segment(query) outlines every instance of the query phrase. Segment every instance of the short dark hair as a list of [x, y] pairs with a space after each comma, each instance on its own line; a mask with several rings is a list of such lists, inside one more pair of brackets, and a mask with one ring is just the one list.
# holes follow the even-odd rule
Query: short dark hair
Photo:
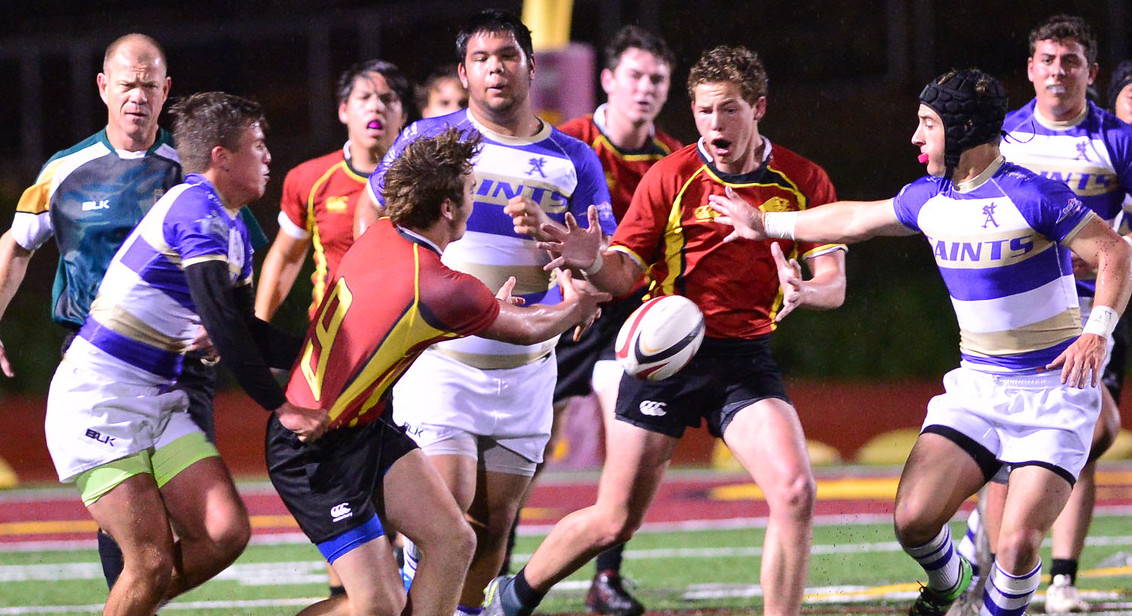
[[1029, 38], [1029, 54], [1031, 58], [1034, 54], [1037, 42], [1045, 40], [1051, 40], [1058, 41], [1066, 39], [1074, 39], [1084, 47], [1087, 60], [1090, 65], [1096, 63], [1097, 55], [1097, 42], [1087, 22], [1081, 17], [1065, 14], [1058, 14], [1049, 18], [1030, 33]]
[[382, 75], [390, 88], [398, 97], [404, 107], [412, 104], [411, 86], [408, 80], [399, 68], [393, 63], [378, 59], [372, 59], [367, 61], [354, 64], [342, 73], [339, 77], [336, 90], [337, 99], [340, 104], [348, 99], [354, 88], [355, 80], [360, 77], [364, 77], [369, 73], [377, 73]]
[[633, 25], [627, 25], [620, 29], [605, 47], [605, 68], [613, 72], [620, 62], [622, 54], [628, 49], [635, 48], [652, 54], [665, 63], [671, 71], [675, 63], [675, 56], [663, 38], [649, 31]]
[[454, 127], [450, 127], [437, 135], [418, 139], [409, 144], [393, 161], [385, 172], [384, 183], [385, 212], [394, 223], [408, 228], [421, 229], [429, 227], [440, 218], [442, 203], [447, 199], [457, 204], [462, 202], [464, 189], [462, 176], [472, 172], [472, 160], [479, 150], [481, 139], [478, 132], [463, 134]]
[[756, 53], [741, 46], [719, 46], [704, 53], [690, 71], [687, 84], [687, 90], [690, 98], [695, 102], [695, 88], [701, 84], [722, 83], [734, 83], [739, 87], [742, 98], [751, 105], [755, 105], [759, 98], [766, 96], [768, 91], [768, 79], [764, 66]]
[[[459, 78], [457, 67], [455, 64], [445, 64], [434, 69], [423, 82], [418, 85], [415, 90], [416, 103], [418, 111], [422, 112], [428, 105], [430, 92], [436, 88], [439, 83], [445, 80], [454, 80], [463, 88]], [[465, 93], [461, 107], [467, 107], [467, 94]]]
[[1116, 102], [1122, 90], [1132, 82], [1132, 60], [1125, 60], [1120, 63], [1113, 73], [1107, 95], [1107, 104], [1109, 110], [1115, 112]]
[[204, 92], [194, 94], [175, 103], [170, 110], [174, 118], [173, 131], [174, 139], [183, 170], [187, 173], [200, 173], [208, 170], [211, 164], [211, 152], [214, 147], [221, 146], [230, 151], [238, 151], [240, 140], [247, 128], [258, 123], [263, 130], [267, 131], [267, 123], [260, 105], [252, 100], [221, 92]]
[[518, 16], [508, 12], [496, 9], [487, 9], [477, 14], [464, 24], [458, 33], [456, 41], [457, 63], [464, 64], [467, 52], [468, 42], [473, 36], [482, 33], [510, 33], [525, 55], [529, 64], [533, 59], [534, 55], [530, 29], [521, 20]]

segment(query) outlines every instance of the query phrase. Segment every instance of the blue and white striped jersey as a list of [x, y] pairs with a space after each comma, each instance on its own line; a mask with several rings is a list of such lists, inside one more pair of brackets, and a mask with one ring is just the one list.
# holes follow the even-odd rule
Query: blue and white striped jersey
[[[452, 126], [467, 134], [478, 132], [483, 136], [482, 147], [473, 164], [476, 185], [474, 205], [464, 237], [448, 245], [443, 255], [443, 263], [456, 270], [474, 275], [495, 293], [511, 275], [517, 279], [514, 295], [523, 297], [528, 305], [562, 301], [557, 285], [551, 285], [550, 274], [541, 268], [551, 260], [545, 251], [537, 249], [533, 238], [515, 233], [512, 218], [502, 210], [510, 198], [523, 194], [535, 202], [555, 221], [562, 223], [570, 211], [582, 226], [588, 225], [586, 211], [591, 204], [598, 206], [603, 234], [611, 235], [617, 226], [611, 210], [608, 189], [600, 162], [589, 146], [545, 123], [537, 135], [526, 138], [510, 137], [496, 133], [477, 123], [466, 109], [444, 116], [420, 120], [404, 130], [370, 179], [368, 188], [375, 203], [384, 204], [382, 193], [386, 168], [409, 144], [419, 138], [433, 136]], [[509, 365], [520, 365], [544, 355], [555, 345], [555, 339], [534, 345], [514, 345], [473, 336], [439, 343], [438, 347], [472, 365], [484, 368]]]
[[974, 180], [955, 186], [950, 180], [928, 176], [906, 185], [894, 199], [895, 214], [903, 225], [923, 233], [929, 242], [953, 303], [961, 334], [960, 350], [964, 361], [975, 369], [991, 372], [1031, 371], [1046, 366], [1082, 333], [1069, 249], [1065, 246], [1094, 214], [1063, 184], [1051, 181], [1000, 158]]
[[226, 261], [233, 286], [252, 284], [253, 252], [248, 229], [238, 211], [225, 208], [215, 188], [201, 175], [189, 173], [184, 182], [173, 187], [148, 212], [115, 255], [108, 268], [80, 335], [111, 355], [156, 375], [171, 378], [179, 373], [182, 354], [197, 332], [201, 321], [191, 296], [184, 269], [195, 263], [211, 260]]
[[[1116, 228], [1120, 225], [1123, 205], [1127, 196], [1132, 194], [1132, 127], [1089, 101], [1078, 117], [1066, 122], [1057, 122], [1041, 117], [1034, 100], [1027, 105], [1008, 114], [1002, 128], [1007, 134], [1001, 145], [1001, 152], [1007, 160], [1067, 186], [1092, 210]], [[1095, 280], [1079, 280], [1078, 289], [1082, 296], [1091, 297], [1095, 291]]]

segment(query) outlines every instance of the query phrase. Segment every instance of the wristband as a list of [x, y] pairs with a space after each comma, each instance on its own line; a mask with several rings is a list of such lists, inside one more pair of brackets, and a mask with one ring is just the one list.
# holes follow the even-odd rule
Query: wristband
[[585, 269], [581, 270], [583, 274], [587, 276], [587, 277], [595, 274], [602, 269], [603, 265], [603, 255], [599, 252], [596, 258], [591, 266]]
[[795, 229], [798, 212], [768, 212], [763, 215], [763, 223], [767, 237], [795, 240]]
[[1107, 339], [1112, 336], [1113, 331], [1119, 320], [1119, 315], [1112, 307], [1095, 305], [1091, 311], [1088, 319], [1083, 328], [1083, 333], [1094, 334]]

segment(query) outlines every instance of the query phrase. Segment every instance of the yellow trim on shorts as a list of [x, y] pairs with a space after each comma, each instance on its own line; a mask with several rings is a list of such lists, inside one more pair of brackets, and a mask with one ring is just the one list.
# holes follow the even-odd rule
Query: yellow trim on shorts
[[219, 453], [215, 446], [209, 442], [202, 432], [193, 432], [179, 438], [162, 448], [155, 451], [152, 458], [152, 471], [158, 487], [162, 487], [177, 475], [196, 462], [211, 457], [219, 457]]
[[162, 487], [180, 473], [196, 462], [211, 457], [218, 457], [219, 453], [215, 446], [207, 440], [203, 433], [195, 432], [181, 437], [159, 450], [147, 449], [129, 456], [115, 460], [88, 470], [77, 476], [75, 481], [85, 506], [89, 506], [111, 490], [135, 475], [146, 474], [153, 476], [158, 487]]
[[152, 450], [146, 449], [126, 457], [114, 460], [85, 471], [77, 476], [75, 480], [84, 506], [90, 506], [104, 495], [133, 476], [144, 474], [152, 474]]

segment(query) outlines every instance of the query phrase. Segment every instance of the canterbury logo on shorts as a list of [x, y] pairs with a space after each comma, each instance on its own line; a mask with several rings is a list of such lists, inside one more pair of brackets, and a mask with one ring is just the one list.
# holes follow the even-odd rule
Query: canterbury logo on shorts
[[353, 515], [352, 511], [348, 503], [341, 503], [331, 508], [330, 513], [332, 517], [332, 521], [337, 522], [350, 517]]
[[665, 409], [666, 403], [663, 402], [646, 400], [641, 402], [639, 406], [640, 412], [645, 415], [658, 417], [666, 415], [667, 411]]

